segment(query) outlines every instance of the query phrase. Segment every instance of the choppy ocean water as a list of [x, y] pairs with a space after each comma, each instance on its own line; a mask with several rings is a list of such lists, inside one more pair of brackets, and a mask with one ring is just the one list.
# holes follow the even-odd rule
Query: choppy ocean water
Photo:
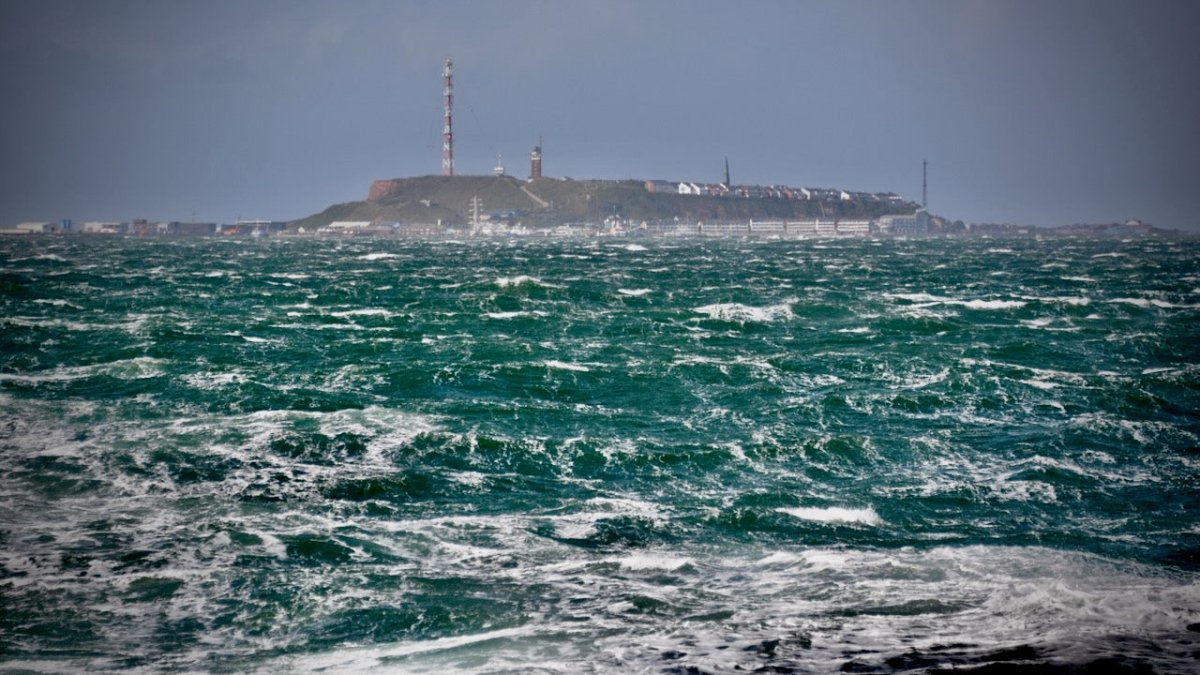
[[1200, 654], [1200, 242], [1156, 240], [690, 241], [243, 241], [34, 238], [0, 240], [0, 671], [551, 673], [923, 672], [933, 670], [1192, 673]]

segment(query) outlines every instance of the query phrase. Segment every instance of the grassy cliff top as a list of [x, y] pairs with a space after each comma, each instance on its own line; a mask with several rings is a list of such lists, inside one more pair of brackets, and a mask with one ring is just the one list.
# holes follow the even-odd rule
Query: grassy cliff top
[[863, 218], [898, 212], [912, 212], [917, 205], [909, 203], [897, 206], [876, 202], [833, 202], [822, 204], [802, 200], [682, 195], [647, 192], [643, 180], [606, 181], [545, 178], [527, 182], [510, 176], [422, 176], [374, 182], [367, 200], [333, 205], [317, 214], [295, 221], [292, 225], [316, 228], [337, 221], [356, 221], [461, 224], [469, 219], [471, 198], [480, 197], [482, 211], [519, 211], [522, 222], [534, 226], [546, 226], [572, 222], [600, 222], [611, 216], [640, 221], [678, 220], [690, 222], [736, 221], [818, 217]]

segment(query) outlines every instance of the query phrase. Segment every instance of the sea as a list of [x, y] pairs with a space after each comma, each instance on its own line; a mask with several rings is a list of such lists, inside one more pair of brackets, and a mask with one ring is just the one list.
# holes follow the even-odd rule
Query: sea
[[35, 236], [0, 239], [0, 672], [9, 673], [857, 673], [1200, 673], [1200, 240], [1155, 238], [727, 239], [193, 239]]

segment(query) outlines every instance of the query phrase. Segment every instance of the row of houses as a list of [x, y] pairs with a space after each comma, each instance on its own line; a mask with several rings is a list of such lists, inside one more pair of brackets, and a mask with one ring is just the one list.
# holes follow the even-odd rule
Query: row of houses
[[659, 229], [655, 234], [682, 236], [729, 237], [754, 236], [785, 238], [820, 237], [864, 237], [874, 235], [905, 236], [927, 234], [930, 230], [929, 216], [924, 209], [911, 214], [881, 216], [875, 219], [822, 219], [754, 221], [734, 223], [681, 223]]
[[648, 192], [668, 194], [728, 197], [759, 198], [772, 198], [828, 202], [882, 203], [897, 205], [904, 203], [904, 199], [895, 193], [879, 193], [857, 192], [836, 189], [781, 186], [735, 185], [666, 181], [662, 180], [647, 180], [644, 187]]
[[17, 235], [40, 234], [66, 234], [156, 236], [267, 236], [284, 232], [287, 224], [281, 221], [255, 220], [239, 220], [231, 224], [220, 224], [212, 222], [151, 222], [144, 219], [138, 219], [130, 222], [96, 221], [75, 222], [71, 220], [52, 222], [38, 221], [19, 223], [13, 227], [0, 229], [0, 234]]

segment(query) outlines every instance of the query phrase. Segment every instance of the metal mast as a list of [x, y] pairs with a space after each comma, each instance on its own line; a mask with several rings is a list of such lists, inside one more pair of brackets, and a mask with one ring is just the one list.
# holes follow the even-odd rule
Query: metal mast
[[923, 160], [923, 175], [922, 198], [922, 207], [927, 209], [927, 166], [928, 164], [927, 160]]
[[444, 176], [454, 176], [453, 144], [452, 117], [453, 98], [452, 87], [452, 58], [446, 57], [444, 65], [444, 121], [442, 155], [442, 172]]

